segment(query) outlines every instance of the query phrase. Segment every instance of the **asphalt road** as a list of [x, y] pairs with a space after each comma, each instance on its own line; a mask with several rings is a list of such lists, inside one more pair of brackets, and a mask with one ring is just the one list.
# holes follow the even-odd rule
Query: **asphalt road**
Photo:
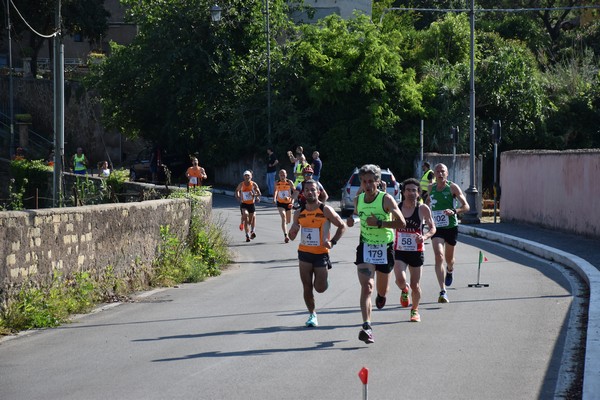
[[[409, 323], [409, 310], [399, 307], [399, 290], [392, 282], [386, 308], [373, 313], [374, 344], [367, 345], [357, 339], [360, 324], [359, 287], [353, 262], [359, 231], [352, 227], [333, 250], [329, 290], [316, 296], [320, 327], [304, 328], [307, 316], [297, 269], [296, 242], [284, 244], [276, 209], [269, 205], [258, 205], [257, 238], [248, 244], [239, 230], [239, 210], [231, 197], [214, 195], [214, 214], [231, 234], [231, 244], [237, 262], [221, 275], [205, 282], [142, 294], [134, 303], [127, 303], [76, 319], [73, 323], [54, 329], [38, 331], [0, 342], [0, 399], [363, 399], [363, 386], [357, 375], [362, 366], [369, 368], [368, 398], [373, 399], [525, 399], [558, 397], [571, 384], [570, 361], [578, 332], [573, 321], [583, 312], [582, 302], [572, 295], [581, 289], [579, 278], [569, 271], [502, 246], [460, 235], [454, 284], [449, 290], [450, 304], [438, 304], [432, 253], [428, 245], [422, 283], [421, 323]], [[480, 281], [491, 285], [486, 288], [469, 288], [467, 284], [476, 282], [479, 250], [489, 259], [481, 267]]]

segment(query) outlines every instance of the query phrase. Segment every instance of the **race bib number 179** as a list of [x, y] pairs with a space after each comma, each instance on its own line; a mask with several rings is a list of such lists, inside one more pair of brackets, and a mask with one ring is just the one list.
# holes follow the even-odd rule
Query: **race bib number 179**
[[387, 244], [370, 244], [364, 243], [363, 252], [363, 259], [365, 263], [374, 264], [388, 264], [387, 255]]

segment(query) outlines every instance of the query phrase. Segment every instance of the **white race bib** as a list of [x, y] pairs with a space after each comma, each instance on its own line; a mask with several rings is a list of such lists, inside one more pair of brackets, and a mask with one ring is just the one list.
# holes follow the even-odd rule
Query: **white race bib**
[[449, 225], [449, 217], [443, 212], [446, 210], [440, 210], [436, 211], [432, 211], [434, 223], [435, 223], [436, 227], [445, 227]]
[[418, 251], [418, 246], [416, 240], [417, 234], [413, 232], [398, 232], [398, 238], [397, 243], [396, 250], [407, 251]]
[[253, 192], [247, 191], [242, 191], [242, 197], [243, 201], [249, 201], [253, 200]]
[[190, 177], [189, 179], [189, 183], [193, 185], [195, 185], [199, 182], [198, 181], [197, 177]]
[[388, 264], [387, 255], [387, 244], [371, 244], [363, 243], [363, 262], [371, 264]]
[[290, 196], [289, 191], [279, 191], [278, 194], [278, 198], [283, 199]]
[[310, 228], [302, 227], [301, 234], [301, 243], [306, 246], [320, 246], [320, 232], [319, 228]]

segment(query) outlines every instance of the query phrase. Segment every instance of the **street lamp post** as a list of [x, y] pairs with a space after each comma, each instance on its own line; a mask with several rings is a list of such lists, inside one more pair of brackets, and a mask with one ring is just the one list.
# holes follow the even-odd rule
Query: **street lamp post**
[[271, 146], [271, 66], [270, 43], [270, 25], [269, 4], [269, 0], [264, 0], [265, 8], [265, 28], [266, 40], [267, 62], [267, 145]]
[[221, 19], [221, 14], [222, 10], [219, 6], [215, 4], [210, 8], [211, 20], [214, 22], [219, 22]]
[[467, 201], [471, 210], [463, 215], [462, 222], [471, 224], [480, 222], [478, 207], [478, 192], [476, 184], [475, 155], [475, 72], [474, 68], [475, 50], [475, 42], [474, 38], [475, 26], [475, 13], [474, 0], [471, 0], [470, 13], [470, 115], [469, 122], [470, 144], [470, 183], [466, 193]]

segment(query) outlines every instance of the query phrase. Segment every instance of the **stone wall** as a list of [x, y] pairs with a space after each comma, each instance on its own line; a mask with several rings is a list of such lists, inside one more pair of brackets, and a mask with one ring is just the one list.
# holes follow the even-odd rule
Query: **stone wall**
[[[182, 238], [187, 235], [192, 214], [191, 201], [184, 199], [169, 199], [121, 204], [111, 204], [38, 210], [0, 212], [0, 288], [27, 280], [43, 279], [55, 271], [59, 271], [66, 275], [76, 271], [99, 271], [111, 265], [117, 275], [125, 274], [140, 266], [148, 265], [157, 257], [157, 248], [160, 242], [160, 227], [169, 225], [171, 232]], [[206, 196], [205, 211], [210, 214], [212, 198]]]
[[600, 208], [597, 203], [600, 198], [600, 187], [597, 183], [597, 179], [600, 174], [600, 149], [584, 149], [580, 150], [556, 151], [533, 150], [529, 151], [519, 150], [502, 152], [500, 176], [502, 220], [530, 224], [600, 239]]

